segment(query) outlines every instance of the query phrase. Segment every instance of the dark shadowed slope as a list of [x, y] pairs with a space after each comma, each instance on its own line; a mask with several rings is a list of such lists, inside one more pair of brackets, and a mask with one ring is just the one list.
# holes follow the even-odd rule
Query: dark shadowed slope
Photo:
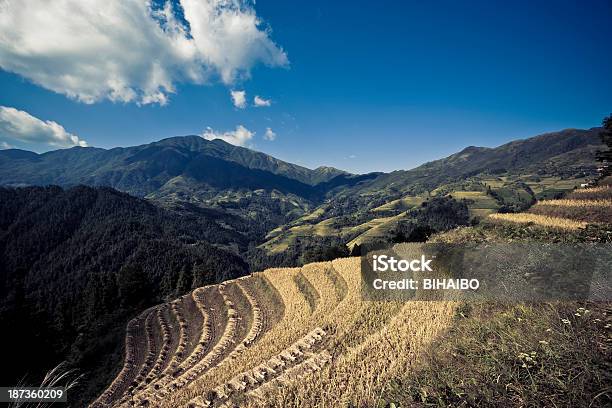
[[82, 395], [85, 399], [97, 392], [116, 372], [120, 364], [123, 333], [127, 320], [148, 306], [187, 292], [193, 288], [245, 274], [248, 267], [238, 256], [216, 247], [210, 243], [226, 244], [243, 240], [236, 232], [218, 225], [231, 222], [212, 213], [191, 216], [186, 213], [178, 214], [158, 208], [148, 202], [108, 188], [78, 187], [66, 190], [56, 187], [29, 187], [17, 189], [0, 189], [0, 325], [3, 329], [0, 347], [5, 351], [0, 378], [1, 384], [17, 384], [25, 376], [28, 384], [36, 384], [45, 372], [64, 360], [84, 374]]

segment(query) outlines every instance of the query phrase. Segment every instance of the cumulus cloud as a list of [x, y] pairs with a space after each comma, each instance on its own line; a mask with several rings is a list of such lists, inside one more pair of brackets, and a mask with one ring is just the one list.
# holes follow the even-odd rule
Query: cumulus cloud
[[238, 91], [232, 90], [230, 92], [233, 104], [236, 108], [243, 109], [246, 107], [246, 92], [244, 91]]
[[[68, 132], [58, 123], [50, 120], [44, 121], [33, 116], [26, 112], [10, 107], [0, 106], [0, 137], [6, 138], [23, 143], [36, 144], [42, 144], [47, 146], [64, 148], [76, 146], [86, 147], [88, 143], [77, 136]], [[5, 141], [4, 144], [9, 145]]]
[[277, 134], [269, 127], [267, 127], [264, 135], [264, 139], [270, 141], [274, 141], [276, 138]]
[[270, 39], [270, 30], [264, 27], [251, 5], [245, 0], [166, 0], [160, 7], [147, 0], [66, 0], [58, 1], [38, 0], [0, 1], [0, 68], [20, 75], [45, 88], [85, 103], [92, 103], [105, 99], [121, 102], [166, 104], [177, 83], [203, 84], [218, 81], [228, 84], [250, 76], [250, 70], [257, 62], [269, 66], [286, 66], [288, 62], [286, 53]]
[[254, 98], [253, 102], [255, 107], [267, 107], [271, 106], [272, 101], [269, 99], [265, 99], [257, 95]]
[[208, 140], [219, 139], [223, 140], [231, 144], [239, 146], [244, 146], [252, 139], [256, 132], [252, 132], [242, 125], [238, 125], [235, 130], [222, 132], [215, 131], [208, 126], [201, 136]]

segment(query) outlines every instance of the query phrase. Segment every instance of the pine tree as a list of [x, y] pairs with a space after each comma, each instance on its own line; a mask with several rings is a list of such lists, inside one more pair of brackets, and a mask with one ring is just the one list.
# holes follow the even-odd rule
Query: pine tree
[[147, 298], [149, 283], [146, 275], [142, 268], [138, 265], [127, 265], [122, 267], [118, 275], [118, 284], [120, 297], [122, 306], [132, 306], [142, 302], [142, 300]]
[[600, 132], [600, 136], [604, 145], [606, 146], [606, 149], [598, 152], [597, 156], [597, 160], [601, 163], [600, 170], [600, 180], [611, 175], [612, 155], [612, 114], [603, 119], [602, 123], [603, 127], [602, 131]]
[[180, 296], [185, 293], [189, 292], [192, 288], [193, 278], [192, 268], [191, 265], [184, 265], [180, 270], [176, 286], [176, 296]]

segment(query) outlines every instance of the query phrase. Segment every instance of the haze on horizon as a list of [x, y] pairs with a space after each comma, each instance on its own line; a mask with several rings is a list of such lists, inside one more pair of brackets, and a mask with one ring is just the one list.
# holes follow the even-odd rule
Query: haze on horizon
[[40, 0], [24, 0], [18, 3], [0, 1], [0, 124], [0, 148], [15, 147], [39, 152], [78, 145], [108, 148], [143, 144], [178, 135], [196, 134], [209, 139], [217, 138], [262, 151], [280, 159], [314, 168], [324, 164], [357, 173], [408, 169], [471, 145], [495, 147], [508, 141], [566, 128], [588, 128], [600, 125], [601, 119], [612, 111], [611, 42], [612, 5], [607, 1], [515, 2], [509, 4], [480, 1], [466, 3], [450, 2], [332, 2], [314, 1], [299, 5], [276, 1], [240, 2], [242, 7], [226, 6], [214, 0], [154, 0], [150, 9], [145, 0], [75, 0], [53, 3]]

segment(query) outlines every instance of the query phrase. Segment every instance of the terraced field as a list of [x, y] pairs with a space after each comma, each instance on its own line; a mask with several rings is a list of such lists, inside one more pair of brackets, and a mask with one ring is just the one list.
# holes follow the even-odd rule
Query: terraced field
[[[280, 234], [280, 230], [269, 234], [270, 239], [259, 247], [263, 248], [273, 253], [285, 250], [290, 246], [295, 244], [297, 239], [315, 236], [338, 236], [347, 239], [347, 247], [352, 248], [355, 244], [359, 244], [366, 240], [378, 238], [388, 238], [397, 225], [398, 221], [409, 218], [409, 215], [405, 212], [392, 216], [375, 218], [357, 225], [338, 226], [336, 217], [332, 217], [319, 222], [315, 224], [307, 224], [299, 225], [289, 228], [285, 234]], [[418, 199], [420, 203], [424, 200]], [[351, 239], [348, 237], [356, 237]]]
[[[449, 333], [458, 304], [450, 301], [422, 302], [375, 302], [363, 300], [361, 295], [360, 259], [344, 258], [328, 262], [309, 264], [299, 268], [275, 268], [219, 284], [199, 288], [181, 298], [147, 309], [127, 324], [124, 365], [115, 379], [91, 406], [96, 407], [199, 407], [376, 406], [387, 386], [409, 372], [416, 371], [433, 342]], [[563, 199], [540, 201], [527, 212], [514, 214], [493, 214], [489, 218], [492, 222], [536, 224], [547, 228], [576, 229], [612, 219], [612, 189], [608, 186], [574, 190]], [[464, 191], [459, 198], [469, 198], [483, 207], [492, 204], [484, 193]], [[407, 250], [418, 250], [418, 244], [403, 244]], [[367, 231], [386, 226], [381, 222]]]
[[375, 387], [418, 361], [419, 350], [430, 342], [450, 324], [455, 305], [449, 302], [381, 302], [362, 301], [360, 290], [359, 258], [345, 258], [330, 262], [310, 264], [300, 268], [271, 269], [217, 285], [202, 287], [174, 301], [148, 309], [128, 324], [127, 328], [124, 366], [116, 378], [91, 406], [98, 407], [162, 406], [169, 407], [287, 406], [284, 392], [294, 386], [304, 387], [303, 403], [309, 405], [311, 398], [365, 405], [375, 404]]
[[459, 200], [463, 199], [468, 200], [468, 207], [471, 218], [478, 217], [483, 218], [490, 214], [497, 212], [499, 205], [496, 200], [485, 192], [479, 191], [456, 191], [451, 193], [452, 197]]
[[366, 205], [361, 208], [355, 208], [353, 215], [361, 215], [352, 219], [343, 215], [330, 216], [327, 212], [332, 213], [328, 202], [287, 224], [272, 230], [266, 235], [267, 240], [258, 247], [272, 254], [277, 254], [315, 237], [338, 237], [350, 250], [357, 244], [372, 242], [385, 241], [392, 238], [399, 221], [410, 219], [409, 211], [419, 208], [422, 203], [433, 197], [450, 196], [458, 200], [466, 200], [471, 220], [482, 220], [499, 211], [506, 212], [524, 211], [537, 200], [545, 200], [559, 197], [592, 180], [592, 177], [583, 177], [578, 174], [563, 177], [527, 173], [529, 174], [509, 174], [496, 176], [487, 174], [482, 174], [441, 185], [428, 192], [411, 193], [395, 198], [381, 204], [375, 194], [365, 193], [361, 197], [370, 197], [378, 204], [371, 209]]
[[399, 199], [393, 200], [387, 203], [375, 208], [370, 211], [372, 212], [381, 212], [397, 210], [398, 211], [405, 211], [420, 205], [425, 201], [425, 197], [407, 196]]
[[552, 197], [557, 194], [568, 192], [584, 183], [588, 182], [589, 178], [564, 179], [557, 177], [546, 177], [536, 180], [533, 179], [527, 176], [522, 178], [525, 182], [532, 190], [538, 198], [545, 198]]
[[402, 213], [395, 216], [380, 218], [376, 218], [365, 223], [359, 225], [350, 229], [351, 233], [359, 233], [359, 235], [348, 243], [346, 244], [349, 249], [352, 249], [354, 245], [361, 244], [370, 240], [375, 240], [378, 238], [383, 239], [390, 238], [392, 232], [401, 220], [410, 218], [407, 213]]
[[578, 189], [567, 195], [564, 199], [546, 200], [539, 201], [525, 213], [507, 214], [492, 214], [488, 218], [494, 222], [505, 222], [536, 225], [563, 230], [574, 230], [586, 228], [588, 224], [603, 224], [612, 222], [612, 187], [605, 186]]

